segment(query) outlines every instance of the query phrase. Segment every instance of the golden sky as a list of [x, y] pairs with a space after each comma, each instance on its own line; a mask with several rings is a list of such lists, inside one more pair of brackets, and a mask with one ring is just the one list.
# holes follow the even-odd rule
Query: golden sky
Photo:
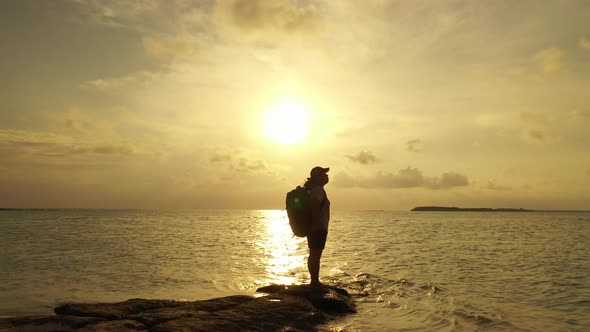
[[590, 209], [590, 1], [458, 1], [385, 1], [241, 0], [235, 1], [137, 0], [9, 0], [0, 2], [0, 207], [153, 208], [284, 208], [285, 192], [304, 181], [313, 165], [330, 167], [331, 182], [326, 188], [335, 209], [377, 209], [406, 210], [418, 205], [444, 205], [470, 207], [518, 207], [538, 209]]

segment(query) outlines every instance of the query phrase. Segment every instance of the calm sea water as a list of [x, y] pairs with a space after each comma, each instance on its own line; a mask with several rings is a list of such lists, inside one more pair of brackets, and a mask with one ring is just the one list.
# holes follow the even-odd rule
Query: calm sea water
[[[345, 212], [334, 211], [327, 245], [322, 262], [322, 281], [348, 289], [359, 304], [359, 313], [333, 322], [322, 328], [329, 331], [589, 331], [590, 324], [590, 213], [576, 212], [527, 213]], [[0, 210], [0, 316], [51, 313], [53, 307], [65, 302], [123, 301], [131, 297], [196, 300], [235, 294], [253, 294], [257, 287], [271, 283], [308, 283], [306, 264], [307, 247], [304, 239], [292, 237], [284, 211], [215, 211], [193, 210], [182, 211], [110, 210]]]

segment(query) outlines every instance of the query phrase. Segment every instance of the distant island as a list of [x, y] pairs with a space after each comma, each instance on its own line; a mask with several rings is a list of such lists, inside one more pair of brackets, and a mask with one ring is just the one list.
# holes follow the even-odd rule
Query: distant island
[[535, 212], [535, 210], [526, 209], [518, 208], [520, 209], [508, 208], [467, 208], [451, 207], [429, 206], [418, 206], [410, 210], [413, 211], [449, 211], [453, 212], [457, 211], [461, 212], [465, 211], [466, 212]]

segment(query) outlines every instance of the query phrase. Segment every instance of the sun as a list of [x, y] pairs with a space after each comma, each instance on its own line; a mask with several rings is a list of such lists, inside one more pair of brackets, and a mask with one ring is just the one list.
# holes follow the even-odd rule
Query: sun
[[308, 127], [308, 111], [306, 106], [299, 100], [292, 98], [284, 98], [279, 101], [270, 108], [264, 119], [264, 132], [267, 137], [276, 142], [284, 144], [296, 144], [304, 142], [307, 135]]

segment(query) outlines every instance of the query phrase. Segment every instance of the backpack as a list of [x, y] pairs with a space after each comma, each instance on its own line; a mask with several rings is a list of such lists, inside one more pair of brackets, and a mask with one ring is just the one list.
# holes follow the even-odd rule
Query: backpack
[[[286, 209], [290, 226], [295, 236], [302, 237], [306, 237], [308, 234], [311, 227], [311, 204], [310, 193], [305, 187], [298, 186], [286, 194]], [[325, 197], [321, 204], [322, 208], [326, 200]]]

